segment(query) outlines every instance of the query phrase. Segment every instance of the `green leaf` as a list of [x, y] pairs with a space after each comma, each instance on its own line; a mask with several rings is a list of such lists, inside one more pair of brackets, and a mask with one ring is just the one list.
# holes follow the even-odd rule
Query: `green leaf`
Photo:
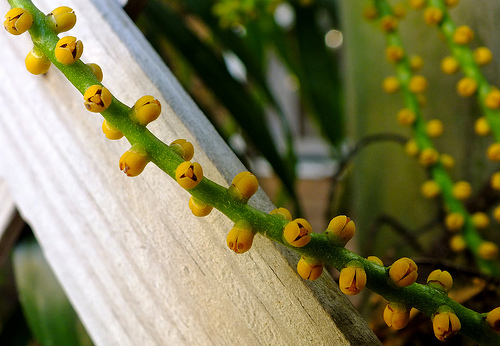
[[305, 103], [309, 107], [310, 111], [314, 114], [323, 135], [334, 145], [338, 145], [341, 141], [343, 137], [343, 126], [341, 104], [341, 87], [338, 69], [338, 63], [335, 57], [331, 52], [327, 50], [324, 39], [325, 34], [320, 29], [316, 20], [316, 13], [320, 8], [311, 5], [310, 7], [296, 7], [296, 23], [295, 32], [299, 56], [300, 66], [302, 73], [298, 73], [303, 93], [306, 97]]
[[290, 195], [295, 198], [294, 186], [295, 176], [294, 163], [282, 158], [278, 152], [268, 127], [263, 106], [248, 89], [247, 85], [241, 84], [230, 75], [221, 56], [194, 35], [179, 16], [168, 6], [158, 1], [149, 1], [145, 11], [146, 21], [150, 27], [151, 31], [160, 32], [178, 49], [200, 77], [226, 107], [237, 121], [255, 146], [259, 149], [265, 158], [270, 162], [277, 174], [282, 180]]
[[21, 304], [26, 318], [34, 336], [40, 344], [45, 346], [55, 345], [59, 346], [68, 345], [93, 345], [87, 333], [44, 257], [41, 248], [35, 240], [31, 239], [23, 242], [16, 246], [13, 253], [15, 279]]

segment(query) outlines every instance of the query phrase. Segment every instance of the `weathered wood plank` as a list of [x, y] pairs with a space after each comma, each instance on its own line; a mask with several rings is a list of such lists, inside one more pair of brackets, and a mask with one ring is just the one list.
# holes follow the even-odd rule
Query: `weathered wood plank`
[[9, 254], [11, 249], [24, 226], [25, 225], [18, 212], [4, 182], [0, 179], [0, 266]]
[[[102, 117], [86, 112], [80, 94], [53, 68], [43, 77], [31, 76], [24, 68], [23, 59], [32, 46], [26, 34], [18, 38], [2, 33], [0, 63], [0, 101], [3, 106], [0, 115], [0, 146], [5, 149], [0, 157], [0, 174], [4, 177], [23, 216], [33, 228], [47, 258], [95, 342], [103, 345], [204, 344], [228, 345], [239, 344], [297, 345], [302, 344], [378, 344], [377, 339], [326, 274], [316, 283], [304, 283], [287, 262], [296, 263], [297, 258], [262, 237], [257, 237], [252, 250], [243, 255], [235, 255], [225, 246], [225, 237], [232, 224], [218, 211], [203, 219], [192, 217], [187, 205], [188, 194], [152, 164], [138, 178], [128, 178], [118, 170], [118, 158], [128, 147], [125, 140], [110, 143], [100, 131]], [[166, 143], [178, 138], [186, 138], [195, 144], [195, 160], [202, 164], [206, 176], [225, 186], [235, 174], [244, 169], [121, 9], [112, 0], [88, 1], [67, 0], [65, 4], [74, 8], [78, 16], [77, 26], [70, 32], [84, 42], [83, 61], [100, 63], [104, 73], [104, 84], [123, 102], [130, 104], [144, 94], [155, 95], [163, 104], [163, 116], [149, 128]], [[274, 207], [263, 193], [259, 192], [250, 202], [266, 211]], [[54, 0], [35, 1], [42, 10], [48, 12], [61, 3]], [[8, 6], [2, 1], [0, 12], [7, 12]]]

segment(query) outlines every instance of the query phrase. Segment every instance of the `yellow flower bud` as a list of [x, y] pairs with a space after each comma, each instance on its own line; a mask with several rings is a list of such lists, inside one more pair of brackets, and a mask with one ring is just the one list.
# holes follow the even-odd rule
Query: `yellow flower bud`
[[366, 273], [363, 266], [360, 262], [356, 261], [351, 261], [341, 270], [339, 280], [339, 287], [344, 294], [349, 295], [355, 295], [361, 292], [366, 285], [367, 279]]
[[490, 90], [486, 96], [484, 101], [486, 106], [487, 107], [491, 109], [499, 109], [500, 107], [500, 90], [499, 90], [495, 88], [491, 90]]
[[388, 15], [387, 15], [380, 20], [381, 29], [385, 32], [390, 32], [396, 30], [398, 23], [397, 19], [395, 17]]
[[438, 269], [433, 271], [428, 275], [427, 282], [428, 285], [446, 293], [452, 288], [453, 283], [453, 279], [450, 273], [446, 271], [442, 271]]
[[25, 59], [25, 66], [29, 72], [35, 75], [43, 74], [47, 72], [51, 65], [50, 60], [46, 56], [42, 54], [38, 54], [35, 50], [31, 50], [28, 54]]
[[478, 249], [478, 253], [481, 258], [487, 260], [492, 260], [496, 258], [498, 254], [499, 250], [497, 245], [495, 243], [487, 241], [483, 241], [480, 245]]
[[371, 262], [375, 263], [381, 266], [384, 266], [383, 262], [379, 257], [375, 256], [368, 256], [366, 259]]
[[98, 64], [92, 63], [87, 63], [86, 65], [89, 67], [92, 72], [101, 83], [103, 79], [103, 73], [101, 68]]
[[490, 223], [490, 220], [487, 214], [482, 212], [477, 212], [472, 215], [472, 221], [476, 229], [484, 229], [488, 227]]
[[414, 261], [408, 258], [404, 257], [394, 262], [392, 266], [390, 266], [389, 271], [389, 276], [396, 285], [400, 287], [405, 287], [410, 285], [414, 283], [418, 276], [418, 268]]
[[467, 97], [471, 96], [476, 93], [477, 89], [478, 89], [478, 85], [475, 79], [469, 77], [465, 77], [461, 79], [460, 79], [458, 83], [457, 84], [457, 91], [460, 96]]
[[100, 85], [93, 85], [86, 90], [84, 94], [84, 102], [86, 109], [91, 112], [98, 113], [102, 112], [108, 108], [112, 101], [112, 96], [108, 89]]
[[383, 85], [383, 90], [388, 93], [391, 94], [395, 93], [400, 90], [400, 83], [397, 77], [391, 76], [384, 78], [383, 82], [382, 87]]
[[457, 212], [452, 212], [454, 213], [449, 213], [445, 218], [445, 225], [448, 230], [454, 232], [460, 230], [463, 226], [465, 222], [465, 218], [462, 214]]
[[467, 245], [462, 235], [458, 234], [450, 238], [449, 243], [450, 249], [455, 252], [458, 253], [463, 251], [466, 249]]
[[499, 189], [500, 191], [500, 172], [496, 172], [494, 173], [493, 173], [490, 179], [490, 184], [493, 189], [498, 191]]
[[192, 159], [194, 155], [194, 148], [192, 144], [188, 141], [184, 139], [177, 139], [170, 144], [170, 148], [176, 152], [183, 160], [188, 161]]
[[414, 93], [420, 93], [424, 92], [427, 88], [428, 84], [426, 78], [420, 75], [415, 75], [410, 78], [408, 89]]
[[9, 33], [15, 35], [19, 35], [30, 29], [33, 23], [33, 18], [30, 12], [21, 8], [13, 8], [9, 10], [5, 16], [4, 27]]
[[363, 16], [366, 20], [371, 21], [377, 18], [378, 16], [378, 11], [376, 7], [371, 4], [369, 5], [367, 5], [363, 10]]
[[383, 315], [384, 320], [386, 324], [390, 327], [395, 330], [400, 330], [404, 328], [408, 324], [410, 315], [411, 308], [410, 308], [403, 304], [394, 302], [390, 302], [384, 310]]
[[460, 181], [455, 183], [452, 189], [452, 193], [455, 198], [460, 200], [464, 200], [470, 197], [472, 190], [470, 183], [469, 183], [465, 181]]
[[455, 73], [459, 70], [460, 66], [459, 62], [453, 57], [451, 56], [447, 56], [442, 60], [441, 64], [441, 68], [443, 72], [450, 75]]
[[428, 167], [435, 164], [438, 161], [439, 157], [439, 153], [433, 148], [425, 148], [420, 152], [419, 161], [424, 167]]
[[434, 7], [429, 7], [425, 10], [424, 14], [424, 18], [426, 23], [430, 25], [436, 25], [440, 23], [442, 21], [443, 17], [443, 13], [441, 9]]
[[408, 140], [405, 145], [405, 152], [410, 156], [414, 157], [418, 155], [420, 150], [418, 145], [416, 141], [413, 139], [409, 140]]
[[[486, 117], [479, 117], [475, 122], [474, 129], [476, 133], [477, 134], [481, 136], [486, 136], [490, 134], [491, 133], [491, 129]], [[500, 97], [499, 100], [500, 102]]]
[[456, 6], [459, 2], [459, 0], [444, 0], [445, 5], [450, 8]]
[[500, 206], [498, 206], [493, 209], [493, 217], [496, 221], [500, 223]]
[[189, 200], [189, 207], [193, 214], [198, 217], [203, 217], [209, 215], [213, 208], [212, 206], [205, 203], [191, 196]]
[[405, 108], [400, 110], [397, 114], [397, 120], [400, 125], [405, 126], [409, 126], [413, 125], [416, 119], [416, 115], [415, 114], [411, 109]]
[[325, 233], [325, 234], [331, 242], [337, 246], [344, 246], [354, 236], [355, 232], [355, 225], [353, 221], [348, 217], [344, 215], [340, 215], [333, 218], [330, 222]]
[[323, 261], [303, 256], [302, 255], [297, 265], [297, 272], [303, 279], [313, 281], [320, 277], [322, 273], [323, 269]]
[[455, 164], [453, 157], [447, 154], [441, 154], [440, 156], [440, 160], [443, 165], [446, 169], [452, 169], [454, 166], [454, 162]]
[[123, 137], [124, 136], [122, 132], [113, 126], [106, 120], [104, 120], [102, 124], [102, 130], [106, 137], [111, 140], [117, 140]]
[[460, 321], [454, 312], [449, 307], [445, 306], [441, 306], [433, 317], [432, 320], [434, 333], [436, 337], [441, 341], [445, 341], [456, 334], [461, 329], [461, 325]]
[[444, 127], [442, 121], [437, 119], [431, 119], [433, 120], [429, 120], [426, 124], [426, 131], [428, 136], [431, 137], [438, 137], [442, 135], [444, 131]]
[[413, 72], [417, 72], [418, 71], [422, 68], [424, 63], [423, 59], [419, 56], [417, 55], [415, 55], [410, 58], [410, 66]]
[[161, 105], [159, 101], [152, 96], [147, 95], [140, 98], [135, 104], [131, 111], [130, 116], [131, 120], [136, 123], [142, 126], [145, 126], [158, 118], [161, 112]]
[[500, 307], [497, 307], [488, 313], [486, 317], [486, 321], [491, 328], [497, 333], [500, 333]]
[[441, 189], [438, 183], [433, 180], [429, 180], [425, 182], [422, 185], [420, 190], [423, 196], [427, 198], [434, 198], [440, 194], [441, 190]]
[[227, 246], [236, 253], [240, 254], [246, 252], [251, 248], [255, 234], [250, 225], [247, 221], [241, 220], [243, 221], [238, 221], [230, 231], [227, 237]]
[[410, 0], [409, 3], [411, 7], [415, 9], [419, 9], [423, 8], [426, 4], [426, 0]]
[[119, 161], [119, 165], [120, 169], [128, 176], [132, 177], [137, 176], [141, 173], [149, 162], [150, 161], [149, 156], [145, 150], [136, 144], [134, 145], [127, 151], [122, 155]]
[[233, 180], [231, 185], [228, 189], [228, 194], [234, 199], [246, 203], [257, 191], [259, 186], [258, 181], [255, 175], [250, 172], [246, 171], [244, 172], [240, 172]]
[[292, 221], [292, 218], [291, 213], [285, 208], [281, 207], [276, 209], [275, 209], [270, 212], [271, 215], [276, 215], [286, 220], [291, 221]]
[[470, 27], [469, 26], [463, 25], [464, 26], [459, 26], [455, 31], [453, 35], [453, 41], [458, 44], [463, 45], [470, 43], [473, 39], [474, 37], [474, 33]]
[[175, 173], [175, 178], [179, 185], [185, 189], [191, 189], [195, 187], [202, 181], [203, 177], [203, 172], [202, 168], [200, 164], [196, 162], [185, 161], [178, 166]]
[[407, 10], [404, 4], [402, 3], [398, 3], [393, 6], [393, 13], [396, 18], [401, 19], [405, 18], [407, 13]]
[[78, 60], [81, 56], [83, 52], [83, 43], [79, 40], [72, 36], [67, 36], [62, 38], [57, 42], [56, 47], [54, 52], [56, 58], [61, 64], [68, 65], [72, 64]]
[[477, 64], [483, 66], [489, 64], [492, 60], [493, 58], [491, 50], [486, 47], [478, 47], [478, 48], [474, 50], [473, 54], [474, 60]]
[[500, 162], [500, 143], [494, 143], [488, 147], [487, 151], [487, 155], [488, 157], [491, 161]]
[[285, 226], [283, 234], [286, 242], [295, 247], [302, 247], [308, 244], [311, 239], [312, 227], [305, 219], [299, 218], [290, 222]]
[[76, 16], [74, 10], [66, 6], [62, 6], [57, 8], [47, 15], [50, 25], [52, 29], [56, 34], [67, 31], [73, 28], [76, 23]]
[[386, 55], [388, 62], [392, 63], [396, 63], [400, 61], [404, 58], [405, 54], [404, 49], [399, 46], [388, 46], [386, 49]]

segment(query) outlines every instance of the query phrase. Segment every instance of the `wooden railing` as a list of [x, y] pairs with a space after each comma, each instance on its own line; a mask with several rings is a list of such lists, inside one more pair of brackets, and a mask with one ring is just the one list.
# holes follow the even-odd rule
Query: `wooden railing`
[[[0, 177], [6, 182], [0, 198], [2, 219], [9, 220], [15, 215], [8, 192], [23, 218], [32, 227], [46, 257], [95, 343], [102, 345], [234, 345], [238, 344], [307, 345], [378, 344], [376, 338], [327, 273], [314, 283], [308, 283], [298, 277], [294, 269], [297, 259], [295, 255], [260, 236], [256, 237], [253, 248], [246, 254], [238, 255], [226, 248], [225, 237], [232, 225], [228, 219], [216, 211], [206, 218], [195, 218], [188, 209], [188, 193], [155, 166], [149, 165], [140, 177], [128, 178], [118, 168], [118, 159], [128, 146], [125, 140], [110, 142], [101, 132], [102, 117], [85, 111], [82, 97], [53, 66], [45, 76], [33, 76], [24, 68], [24, 58], [32, 47], [28, 33], [16, 38], [3, 32], [0, 36]], [[224, 185], [244, 168], [116, 2], [111, 0], [75, 1], [40, 0], [34, 2], [45, 13], [60, 5], [72, 6], [78, 17], [77, 26], [69, 33], [84, 41], [83, 61], [99, 63], [104, 72], [104, 84], [125, 103], [132, 104], [142, 95], [151, 94], [161, 101], [163, 108], [161, 119], [148, 127], [164, 142], [184, 137], [195, 145], [195, 159], [203, 165], [205, 175]], [[261, 191], [249, 202], [269, 212], [273, 207], [266, 195]], [[6, 1], [1, 1], [0, 12], [5, 14], [9, 7]], [[0, 228], [0, 240], [8, 239], [8, 234]], [[3, 229], [11, 222], [0, 220]]]

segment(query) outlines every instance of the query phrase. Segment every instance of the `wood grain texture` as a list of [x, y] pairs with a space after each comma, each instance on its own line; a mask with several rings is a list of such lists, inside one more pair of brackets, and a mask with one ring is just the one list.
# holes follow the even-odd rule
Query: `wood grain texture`
[[[32, 46], [28, 36], [15, 37], [4, 33], [0, 35], [0, 103], [0, 146], [4, 149], [0, 159], [0, 175], [4, 178], [21, 213], [33, 228], [48, 260], [94, 341], [101, 345], [233, 345], [238, 344], [307, 345], [372, 345], [380, 343], [327, 274], [315, 283], [304, 282], [294, 272], [297, 256], [258, 235], [250, 252], [238, 256], [226, 248], [225, 237], [232, 225], [229, 220], [216, 211], [206, 218], [195, 218], [188, 209], [188, 194], [153, 165], [149, 165], [140, 177], [128, 178], [118, 170], [118, 158], [129, 146], [125, 140], [109, 142], [100, 131], [102, 118], [85, 110], [82, 97], [57, 70], [52, 68], [45, 76], [32, 76], [25, 70], [23, 59]], [[149, 127], [159, 138], [168, 143], [177, 138], [186, 138], [195, 145], [195, 160], [202, 164], [205, 176], [223, 185], [244, 168], [116, 3], [110, 0], [86, 1], [67, 0], [65, 5], [72, 7], [78, 15], [77, 26], [69, 33], [84, 41], [83, 61], [99, 63], [105, 73], [103, 83], [124, 103], [133, 104], [141, 95], [152, 94], [162, 102], [163, 110], [161, 118]], [[268, 198], [260, 191], [250, 202], [267, 212], [273, 208]], [[48, 12], [61, 3], [54, 0], [34, 1], [41, 10]], [[6, 13], [8, 5], [2, 1], [0, 11]]]

